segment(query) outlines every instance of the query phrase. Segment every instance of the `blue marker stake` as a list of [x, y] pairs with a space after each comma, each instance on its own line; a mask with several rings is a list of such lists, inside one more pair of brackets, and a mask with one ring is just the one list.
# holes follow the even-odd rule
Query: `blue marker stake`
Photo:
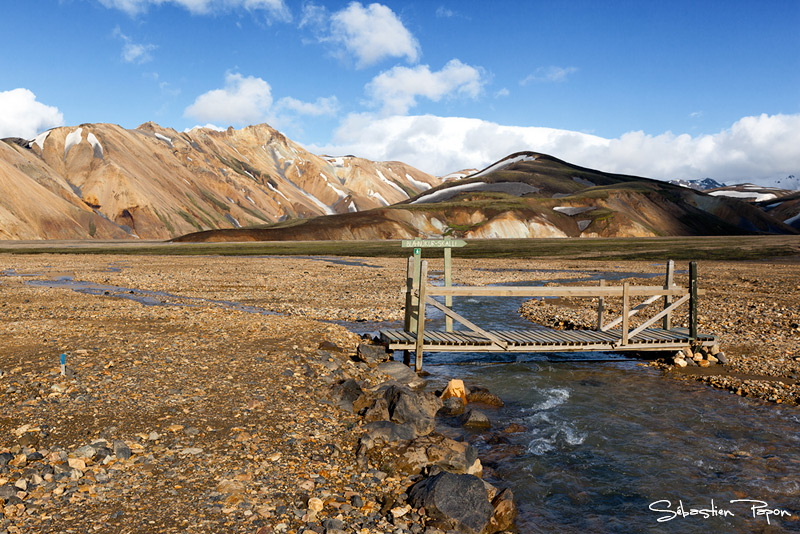
[[65, 377], [66, 371], [66, 355], [67, 354], [63, 353], [60, 355], [61, 371], [61, 375]]

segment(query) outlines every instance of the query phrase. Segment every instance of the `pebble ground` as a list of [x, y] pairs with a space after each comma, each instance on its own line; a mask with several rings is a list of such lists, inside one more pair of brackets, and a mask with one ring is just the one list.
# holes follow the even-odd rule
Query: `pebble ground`
[[[0, 533], [55, 532], [321, 532], [396, 532], [378, 513], [386, 494], [401, 493], [408, 482], [355, 464], [358, 419], [327, 402], [327, 383], [347, 375], [372, 384], [379, 379], [364, 366], [350, 361], [359, 337], [329, 320], [368, 321], [401, 319], [406, 260], [370, 258], [343, 264], [335, 259], [224, 257], [45, 255], [4, 255], [0, 280], [0, 406], [0, 496], [4, 504], [0, 518]], [[701, 330], [718, 334], [730, 364], [710, 369], [665, 370], [669, 376], [702, 380], [736, 394], [757, 396], [767, 401], [797, 404], [800, 394], [796, 380], [800, 375], [800, 264], [787, 262], [700, 262], [700, 286], [708, 291], [700, 303]], [[578, 279], [590, 272], [657, 272], [663, 268], [646, 262], [583, 262], [516, 260], [455, 260], [455, 283], [479, 285], [523, 280]], [[567, 303], [525, 306], [542, 324], [590, 320], [595, 312]], [[128, 289], [91, 294], [27, 284], [31, 280], [66, 278]], [[320, 512], [308, 511], [310, 496], [323, 502]], [[67, 376], [60, 375], [59, 354], [67, 354]], [[274, 313], [253, 313], [240, 308], [246, 306]], [[432, 271], [441, 270], [441, 261], [431, 261]], [[146, 306], [130, 298], [148, 297]], [[676, 282], [685, 285], [685, 275], [679, 273]]]

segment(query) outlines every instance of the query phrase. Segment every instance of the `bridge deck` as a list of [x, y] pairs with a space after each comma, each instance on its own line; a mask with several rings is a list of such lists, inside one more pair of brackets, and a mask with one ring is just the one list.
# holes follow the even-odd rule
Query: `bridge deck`
[[[618, 345], [622, 334], [619, 329], [606, 331], [584, 330], [550, 330], [542, 329], [520, 330], [487, 330], [508, 344], [507, 349], [498, 345], [474, 332], [461, 330], [450, 332], [425, 330], [423, 351], [434, 352], [565, 352], [588, 351], [655, 351], [685, 348], [691, 344], [688, 329], [676, 328], [669, 330], [651, 327], [630, 338], [625, 346]], [[416, 335], [401, 329], [385, 329], [380, 331], [380, 336], [390, 350], [416, 350]], [[699, 334], [696, 343], [707, 346], [716, 343], [716, 337], [708, 334]]]

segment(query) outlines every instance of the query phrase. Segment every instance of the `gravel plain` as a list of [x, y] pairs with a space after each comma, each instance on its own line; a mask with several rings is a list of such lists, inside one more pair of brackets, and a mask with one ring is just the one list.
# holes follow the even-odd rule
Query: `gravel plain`
[[[0, 275], [0, 405], [0, 497], [3, 501], [0, 532], [337, 532], [397, 532], [380, 511], [387, 495], [401, 495], [411, 482], [369, 466], [356, 465], [360, 420], [328, 401], [329, 383], [335, 378], [350, 377], [370, 385], [380, 380], [366, 365], [352, 361], [360, 337], [329, 320], [370, 322], [401, 319], [406, 260], [393, 259], [253, 257], [38, 255], [4, 255]], [[728, 365], [676, 370], [664, 363], [665, 376], [701, 380], [735, 394], [757, 396], [768, 402], [798, 404], [800, 367], [800, 265], [789, 262], [701, 262], [700, 286], [708, 291], [699, 304], [701, 330], [718, 334]], [[525, 280], [578, 279], [590, 272], [658, 272], [664, 268], [645, 262], [590, 262], [456, 259], [454, 283], [478, 285]], [[593, 321], [592, 302], [585, 308], [566, 302], [527, 305], [545, 326]], [[29, 283], [39, 279], [55, 285], [80, 281], [95, 284], [89, 293]], [[421, 519], [410, 517], [409, 532], [423, 532]], [[59, 356], [66, 353], [66, 375], [62, 377]], [[432, 260], [431, 270], [441, 270], [441, 260]], [[675, 283], [685, 284], [685, 274], [679, 274]]]

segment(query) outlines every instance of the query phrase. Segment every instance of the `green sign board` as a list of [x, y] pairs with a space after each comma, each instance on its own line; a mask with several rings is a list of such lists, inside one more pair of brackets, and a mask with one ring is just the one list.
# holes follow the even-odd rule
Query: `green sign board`
[[402, 240], [401, 245], [402, 248], [456, 248], [465, 246], [467, 243], [463, 240], [439, 239], [416, 239], [414, 240]]

